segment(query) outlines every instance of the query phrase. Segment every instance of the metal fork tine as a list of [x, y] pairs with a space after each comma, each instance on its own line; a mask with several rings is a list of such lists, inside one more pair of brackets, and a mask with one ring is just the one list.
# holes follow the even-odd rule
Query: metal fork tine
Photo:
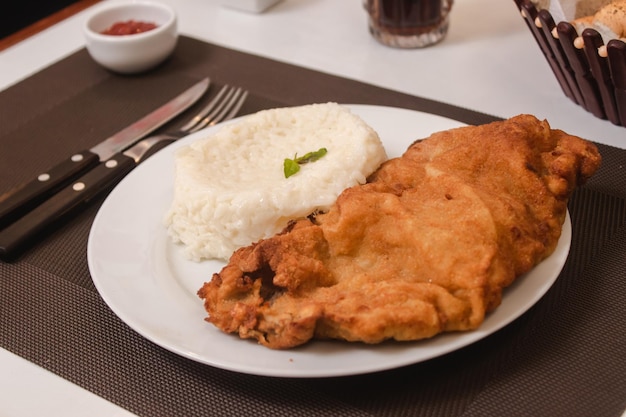
[[248, 91], [244, 90], [237, 101], [235, 102], [230, 111], [224, 118], [225, 120], [229, 120], [231, 119], [238, 113], [246, 99], [248, 95]]
[[[240, 88], [235, 88], [233, 87], [227, 94], [220, 104], [212, 113], [207, 116], [198, 124], [191, 129], [190, 133], [192, 133], [208, 126], [212, 126], [222, 121], [233, 117], [237, 113], [232, 111], [234, 109], [238, 110], [243, 103], [240, 97], [244, 92], [244, 90]], [[246, 90], [244, 97], [248, 95]]]
[[179, 129], [182, 132], [191, 132], [191, 130], [198, 123], [203, 120], [208, 113], [212, 111], [217, 104], [220, 103], [223, 96], [228, 90], [230, 86], [226, 85], [222, 87], [222, 88], [211, 102], [187, 123]]
[[243, 91], [242, 88], [237, 88], [231, 96], [229, 96], [227, 101], [225, 101], [225, 105], [219, 114], [216, 115], [208, 124], [208, 126], [212, 126], [216, 124], [225, 119], [228, 119], [227, 114], [231, 114], [229, 111], [233, 105], [237, 106], [239, 96], [241, 95]]
[[213, 111], [207, 115], [195, 126], [188, 132], [193, 133], [211, 124], [211, 122], [221, 115], [225, 106], [230, 102], [231, 98], [236, 91], [234, 87], [230, 88], [230, 86], [225, 96]]

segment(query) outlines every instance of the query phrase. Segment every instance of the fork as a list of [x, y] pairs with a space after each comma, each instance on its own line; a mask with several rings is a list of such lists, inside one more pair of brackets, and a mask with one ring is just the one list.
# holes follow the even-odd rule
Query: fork
[[208, 126], [212, 126], [222, 121], [228, 120], [232, 118], [237, 114], [247, 97], [248, 91], [242, 89], [241, 87], [237, 88], [226, 85], [221, 89], [213, 100], [186, 124], [180, 130], [181, 132], [192, 133]]
[[235, 117], [248, 96], [248, 91], [226, 85], [222, 88], [211, 102], [177, 131], [148, 137], [140, 141], [125, 151], [116, 154], [93, 169], [12, 224], [0, 231], [0, 259], [7, 261], [14, 260], [36, 241], [41, 240], [43, 235], [64, 223], [96, 199], [109, 191], [127, 174], [140, 163], [147, 159], [158, 150], [189, 134]]
[[178, 130], [172, 132], [150, 136], [140, 141], [125, 152], [130, 152], [136, 163], [143, 161], [164, 147], [177, 140], [183, 137], [207, 127], [213, 126], [220, 122], [229, 120], [236, 116], [248, 95], [248, 91], [241, 88], [224, 85], [213, 99], [209, 103]]

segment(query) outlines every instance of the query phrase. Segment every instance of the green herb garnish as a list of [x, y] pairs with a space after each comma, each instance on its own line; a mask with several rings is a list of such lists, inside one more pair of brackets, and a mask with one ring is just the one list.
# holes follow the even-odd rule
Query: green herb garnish
[[327, 153], [327, 148], [320, 148], [318, 151], [310, 152], [298, 158], [297, 153], [293, 159], [285, 158], [284, 161], [284, 173], [286, 179], [293, 175], [300, 171], [300, 165], [308, 163], [317, 161]]
[[284, 174], [285, 178], [289, 178], [291, 176], [295, 174], [300, 170], [300, 166], [299, 165], [294, 159], [290, 159], [286, 158], [284, 161]]

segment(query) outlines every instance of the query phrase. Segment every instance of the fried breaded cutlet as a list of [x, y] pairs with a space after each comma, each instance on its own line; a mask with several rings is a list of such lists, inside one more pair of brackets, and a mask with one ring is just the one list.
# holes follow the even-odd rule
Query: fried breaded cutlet
[[551, 128], [548, 123], [529, 115], [521, 115], [505, 121], [444, 131], [411, 145], [402, 157], [387, 161], [362, 185], [346, 189], [330, 209], [293, 222], [282, 233], [235, 251], [227, 265], [198, 291], [208, 313], [207, 320], [225, 332], [253, 339], [270, 348], [281, 349], [295, 347], [315, 338], [378, 343], [388, 339], [405, 341], [429, 338], [443, 332], [472, 330], [480, 326], [486, 315], [500, 304], [503, 289], [551, 254], [557, 245], [571, 193], [599, 168], [601, 157], [593, 143]]

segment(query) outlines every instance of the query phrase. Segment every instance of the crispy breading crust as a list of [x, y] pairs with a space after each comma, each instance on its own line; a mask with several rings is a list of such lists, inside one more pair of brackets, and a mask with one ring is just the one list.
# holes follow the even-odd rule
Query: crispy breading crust
[[282, 349], [297, 346], [315, 338], [328, 338], [375, 343], [390, 339], [405, 341], [432, 337], [442, 332], [472, 330], [480, 326], [486, 314], [500, 305], [503, 289], [552, 253], [556, 247], [566, 213], [567, 200], [577, 185], [583, 184], [598, 168], [601, 158], [594, 144], [551, 128], [548, 123], [526, 114], [505, 121], [439, 132], [410, 146], [402, 157], [387, 161], [372, 175], [367, 184], [346, 189], [327, 213], [318, 213], [291, 223], [281, 234], [235, 251], [227, 265], [198, 291], [209, 315], [207, 320], [226, 332], [253, 339], [270, 348]]

